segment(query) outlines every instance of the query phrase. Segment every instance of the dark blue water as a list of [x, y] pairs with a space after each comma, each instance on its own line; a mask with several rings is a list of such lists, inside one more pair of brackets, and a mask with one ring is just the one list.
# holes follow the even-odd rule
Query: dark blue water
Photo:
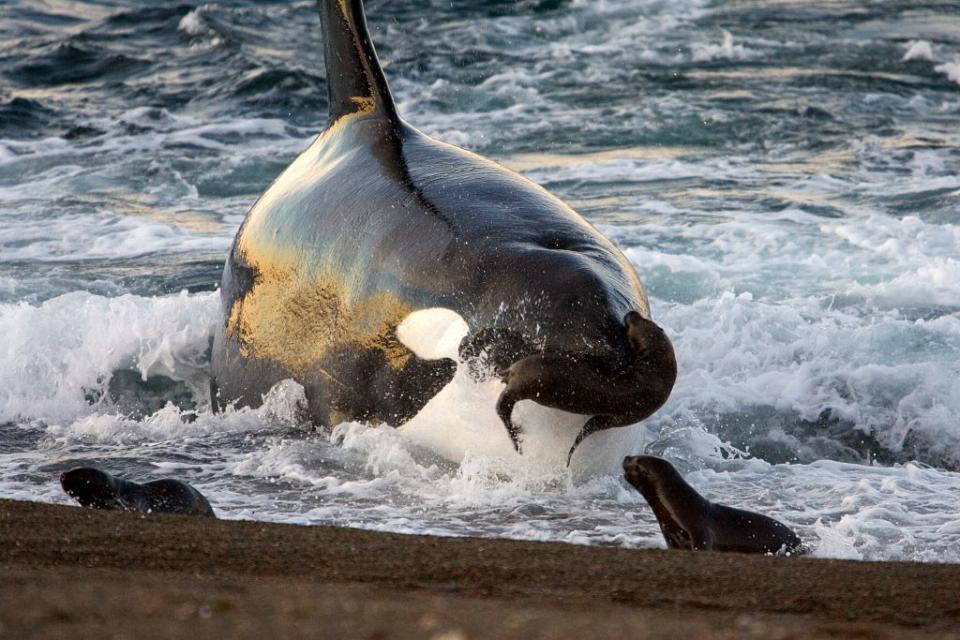
[[265, 409], [212, 415], [206, 400], [208, 338], [219, 315], [216, 288], [226, 250], [248, 206], [326, 123], [326, 92], [317, 12], [313, 2], [153, 3], [13, 0], [0, 4], [0, 494], [29, 499], [64, 500], [53, 480], [55, 471], [88, 460], [127, 474], [175, 473], [202, 486], [222, 515], [421, 531], [632, 545], [660, 544], [655, 525], [640, 500], [616, 476], [620, 457], [644, 450], [671, 456], [708, 495], [780, 516], [801, 530], [822, 555], [957, 561], [960, 544], [960, 69], [960, 2], [452, 1], [368, 1], [368, 20], [402, 114], [425, 132], [501, 161], [563, 197], [622, 247], [649, 288], [654, 315], [677, 345], [681, 374], [671, 402], [643, 425], [595, 436], [569, 474], [558, 463], [569, 444], [563, 417], [529, 417], [541, 453], [520, 461], [503, 448], [486, 389], [452, 387], [417, 423], [398, 432], [355, 424], [337, 425], [333, 438], [296, 423], [296, 386], [280, 388]]

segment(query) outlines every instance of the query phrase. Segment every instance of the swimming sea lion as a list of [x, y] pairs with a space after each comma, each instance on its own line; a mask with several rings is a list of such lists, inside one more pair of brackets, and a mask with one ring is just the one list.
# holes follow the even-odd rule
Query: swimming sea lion
[[654, 456], [625, 457], [623, 464], [627, 481], [642, 494], [653, 510], [669, 548], [693, 550], [707, 550], [758, 553], [794, 554], [803, 552], [801, 540], [793, 531], [783, 524], [767, 516], [710, 502], [691, 487], [668, 461]]
[[324, 132], [272, 184], [251, 209], [238, 232], [226, 262], [221, 289], [223, 317], [214, 340], [211, 389], [215, 408], [234, 402], [255, 407], [274, 383], [292, 377], [304, 386], [311, 420], [328, 426], [347, 419], [401, 424], [413, 417], [455, 375], [456, 363], [449, 359], [421, 359], [397, 338], [396, 328], [411, 312], [442, 307], [458, 313], [470, 328], [459, 349], [462, 359], [482, 362], [507, 383], [497, 407], [515, 449], [520, 450], [519, 428], [512, 420], [513, 405], [525, 399], [591, 416], [573, 447], [594, 431], [641, 421], [666, 402], [676, 377], [676, 363], [669, 339], [650, 318], [648, 301], [635, 270], [620, 251], [569, 206], [527, 179], [484, 158], [430, 138], [405, 122], [398, 114], [368, 33], [360, 0], [320, 0], [330, 117]]
[[205, 497], [191, 485], [178, 480], [166, 478], [141, 484], [117, 478], [99, 469], [91, 467], [80, 467], [61, 473], [60, 482], [65, 492], [85, 507], [109, 510], [118, 510], [145, 513], [167, 513], [215, 517], [214, 511]]

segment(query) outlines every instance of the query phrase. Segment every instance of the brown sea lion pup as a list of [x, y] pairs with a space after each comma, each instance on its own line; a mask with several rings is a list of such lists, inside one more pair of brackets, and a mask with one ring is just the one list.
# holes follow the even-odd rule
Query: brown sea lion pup
[[85, 507], [109, 510], [118, 510], [152, 514], [161, 513], [215, 517], [214, 511], [205, 497], [191, 485], [175, 479], [162, 479], [141, 484], [117, 478], [99, 469], [91, 467], [82, 467], [63, 472], [60, 477], [60, 483], [65, 492]]
[[767, 516], [710, 502], [689, 485], [671, 463], [661, 458], [650, 456], [634, 456], [624, 458], [623, 466], [627, 481], [643, 495], [655, 514], [668, 547], [676, 549], [726, 551], [746, 553], [766, 553], [782, 555], [796, 555], [806, 551], [797, 535], [785, 525]]

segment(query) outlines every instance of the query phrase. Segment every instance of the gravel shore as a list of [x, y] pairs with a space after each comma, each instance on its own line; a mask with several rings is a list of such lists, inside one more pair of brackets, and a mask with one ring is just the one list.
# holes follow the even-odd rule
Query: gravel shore
[[504, 540], [400, 535], [352, 529], [104, 512], [65, 506], [0, 500], [0, 638], [266, 638], [430, 638], [434, 640], [625, 637], [630, 638], [960, 638], [960, 565], [862, 562], [652, 550], [632, 550]]

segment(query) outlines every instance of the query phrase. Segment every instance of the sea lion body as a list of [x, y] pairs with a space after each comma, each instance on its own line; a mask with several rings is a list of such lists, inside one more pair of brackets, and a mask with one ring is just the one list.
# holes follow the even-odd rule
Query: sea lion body
[[[212, 389], [215, 407], [234, 402], [255, 407], [273, 384], [290, 377], [304, 385], [312, 421], [329, 426], [347, 418], [399, 425], [413, 417], [453, 377], [457, 364], [450, 359], [422, 360], [397, 338], [396, 329], [411, 312], [440, 307], [458, 312], [470, 328], [459, 349], [463, 358], [481, 357], [500, 376], [524, 358], [561, 358], [567, 366], [538, 400], [529, 377], [516, 373], [508, 383], [509, 408], [526, 397], [558, 408], [566, 393], [584, 398], [575, 408], [612, 426], [640, 421], [664, 402], [674, 382], [676, 368], [653, 366], [654, 384], [638, 375], [638, 357], [631, 346], [625, 320], [630, 313], [649, 321], [649, 303], [633, 267], [615, 246], [567, 205], [536, 184], [484, 158], [426, 136], [399, 118], [368, 34], [359, 0], [320, 2], [326, 50], [330, 119], [328, 126], [255, 203], [238, 232], [224, 270], [221, 290], [223, 319], [214, 338]], [[645, 395], [645, 402], [624, 403], [607, 394], [614, 378], [629, 386], [621, 395]], [[518, 451], [520, 444], [508, 410], [500, 413]]]
[[118, 510], [142, 513], [167, 513], [215, 517], [214, 511], [205, 497], [191, 485], [175, 479], [166, 478], [141, 484], [121, 479], [94, 467], [81, 467], [62, 473], [60, 477], [60, 483], [65, 492], [85, 507], [109, 510]]
[[625, 457], [623, 464], [627, 481], [641, 493], [653, 510], [669, 549], [708, 550], [748, 553], [793, 554], [803, 552], [802, 540], [788, 527], [768, 516], [711, 502], [702, 496], [686, 482], [676, 469], [666, 460], [652, 456]]

